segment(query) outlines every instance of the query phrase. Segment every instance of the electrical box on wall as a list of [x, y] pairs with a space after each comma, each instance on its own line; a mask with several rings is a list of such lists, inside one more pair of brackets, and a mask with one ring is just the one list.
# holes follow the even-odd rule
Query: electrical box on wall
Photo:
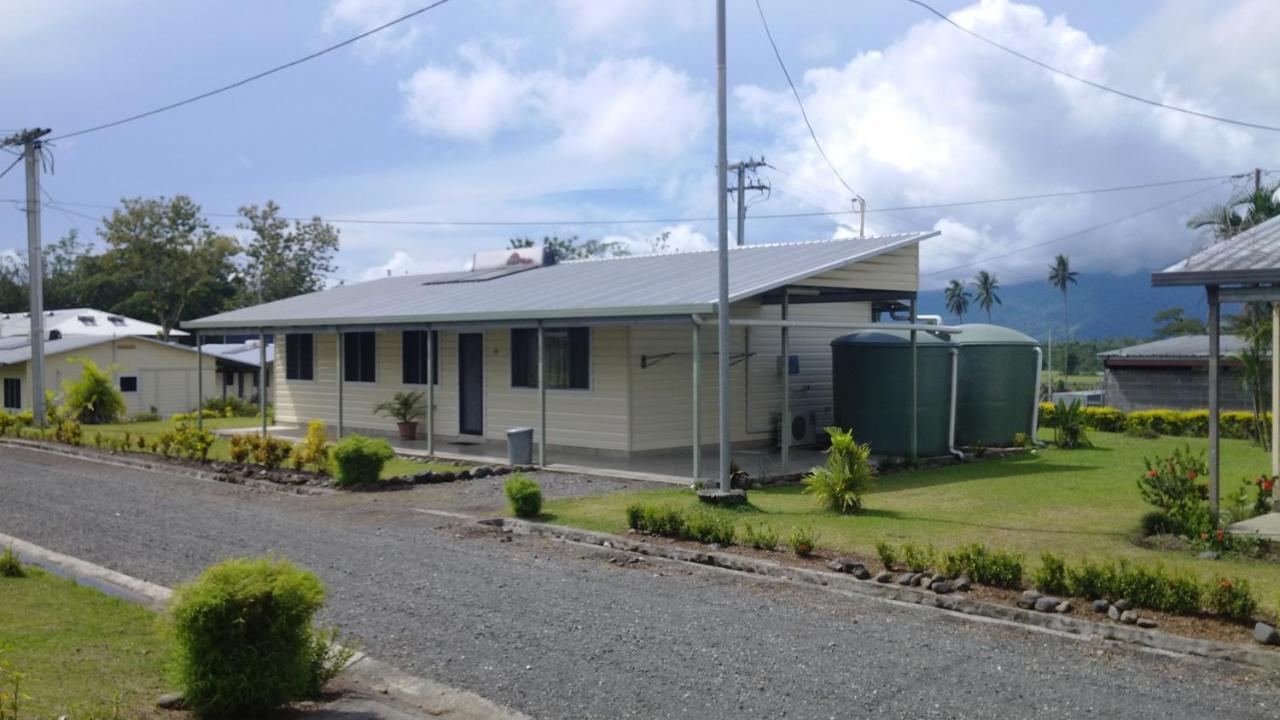
[[[788, 375], [795, 376], [799, 374], [800, 365], [798, 355], [788, 355], [786, 359], [786, 371]], [[780, 355], [778, 359], [779, 366], [778, 371], [780, 376], [782, 372], [782, 359]]]

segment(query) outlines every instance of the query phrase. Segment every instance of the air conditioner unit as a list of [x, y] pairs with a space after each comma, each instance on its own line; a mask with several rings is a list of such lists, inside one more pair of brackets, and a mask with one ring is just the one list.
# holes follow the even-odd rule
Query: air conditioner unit
[[811, 445], [816, 443], [817, 433], [817, 425], [815, 414], [811, 412], [794, 413], [790, 422], [791, 445]]

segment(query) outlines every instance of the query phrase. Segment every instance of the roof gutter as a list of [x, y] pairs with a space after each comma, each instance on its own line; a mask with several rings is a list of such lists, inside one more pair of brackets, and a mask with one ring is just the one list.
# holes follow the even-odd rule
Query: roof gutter
[[[964, 332], [962, 328], [928, 323], [893, 323], [836, 321], [730, 318], [729, 325], [740, 327], [804, 328], [825, 329], [874, 330], [913, 330], [934, 333], [957, 334]], [[700, 326], [715, 323], [694, 313], [691, 317], [693, 323]]]

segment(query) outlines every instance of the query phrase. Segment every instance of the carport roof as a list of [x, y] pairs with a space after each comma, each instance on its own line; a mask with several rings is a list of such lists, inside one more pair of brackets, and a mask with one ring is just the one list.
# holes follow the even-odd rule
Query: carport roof
[[1280, 217], [1276, 217], [1208, 246], [1186, 259], [1152, 275], [1153, 286], [1280, 284]]
[[[704, 251], [573, 261], [517, 272], [457, 273], [392, 277], [343, 286], [185, 322], [186, 329], [269, 328], [377, 325], [437, 322], [481, 322], [553, 319], [661, 316], [714, 312], [718, 283], [716, 251]], [[730, 302], [752, 297], [843, 266], [916, 244], [939, 233], [926, 232], [854, 239], [737, 247], [729, 252]]]

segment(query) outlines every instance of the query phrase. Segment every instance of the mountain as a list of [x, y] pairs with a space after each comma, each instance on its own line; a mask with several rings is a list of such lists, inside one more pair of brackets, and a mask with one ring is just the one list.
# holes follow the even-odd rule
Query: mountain
[[[1171, 307], [1183, 307], [1188, 316], [1207, 320], [1207, 306], [1202, 288], [1152, 288], [1148, 271], [1130, 275], [1090, 274], [1081, 273], [1077, 284], [1070, 287], [1068, 293], [1069, 314], [1072, 338], [1087, 339], [1127, 338], [1142, 339], [1152, 337], [1154, 330], [1153, 316], [1161, 310]], [[1063, 336], [1063, 315], [1062, 294], [1044, 281], [1033, 281], [1001, 287], [997, 292], [1003, 303], [992, 310], [992, 323], [1011, 327], [1043, 341], [1051, 331], [1056, 339]], [[947, 313], [943, 290], [920, 292], [920, 313], [941, 315], [946, 323], [955, 323], [956, 317]], [[963, 319], [967, 322], [986, 322], [986, 314], [974, 303]]]

